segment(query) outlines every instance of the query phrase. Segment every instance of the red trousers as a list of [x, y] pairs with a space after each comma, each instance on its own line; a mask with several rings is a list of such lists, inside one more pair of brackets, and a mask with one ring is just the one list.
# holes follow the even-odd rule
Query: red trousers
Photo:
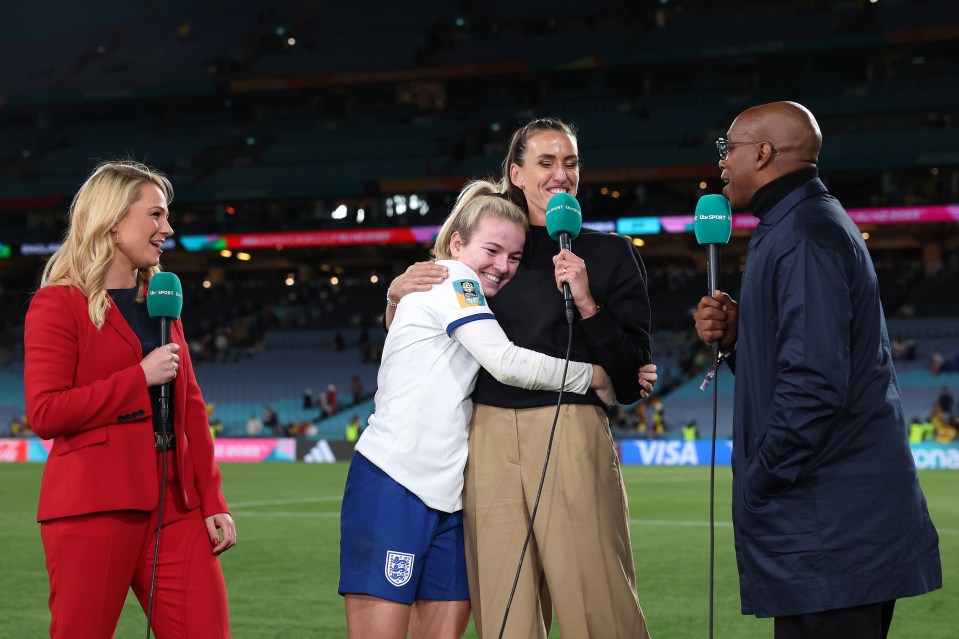
[[[158, 508], [151, 512], [139, 511], [102, 512], [41, 522], [41, 531], [50, 583], [49, 605], [52, 616], [50, 638], [104, 639], [113, 637], [128, 590], [132, 587], [145, 612], [148, 607]], [[226, 591], [222, 571], [204, 524], [200, 509], [187, 511], [183, 505], [174, 452], [167, 452], [167, 482], [152, 617], [152, 628], [157, 639], [178, 639], [191, 637], [226, 638], [230, 636]], [[164, 455], [157, 452], [159, 474]]]

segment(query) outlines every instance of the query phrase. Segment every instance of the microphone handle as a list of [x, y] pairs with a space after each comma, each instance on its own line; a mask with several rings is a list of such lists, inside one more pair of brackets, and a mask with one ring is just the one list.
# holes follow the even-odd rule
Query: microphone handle
[[[160, 347], [164, 346], [170, 343], [170, 318], [166, 317], [160, 317]], [[165, 398], [169, 399], [169, 383], [161, 385], [161, 389], [160, 394], [161, 400]]]
[[707, 275], [708, 295], [712, 296], [715, 290], [720, 290], [720, 258], [721, 244], [708, 244], [707, 269]]
[[[565, 316], [568, 324], [572, 324], [574, 316], [574, 305], [570, 287], [568, 283], [564, 281], [563, 288], [565, 311]], [[571, 238], [569, 232], [560, 232], [558, 238], [561, 250], [571, 250]]]
[[[720, 283], [720, 276], [721, 244], [711, 243], [707, 245], [708, 250], [707, 257], [707, 278], [708, 294], [711, 298], [716, 290], [721, 290]], [[717, 340], [710, 344], [715, 355], [719, 352], [719, 341]]]
[[[163, 432], [169, 432], [170, 396], [170, 381], [161, 385], [160, 390], [160, 398], [161, 425]], [[161, 347], [170, 343], [170, 318], [166, 317], [160, 317], [160, 345]]]

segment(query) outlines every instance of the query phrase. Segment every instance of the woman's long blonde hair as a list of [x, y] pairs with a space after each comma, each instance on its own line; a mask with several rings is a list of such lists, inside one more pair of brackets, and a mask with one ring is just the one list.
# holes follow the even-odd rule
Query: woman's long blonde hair
[[[162, 173], [135, 161], [113, 161], [100, 163], [87, 179], [74, 197], [69, 210], [68, 226], [63, 243], [46, 263], [39, 286], [68, 285], [77, 287], [87, 299], [90, 319], [98, 328], [102, 328], [110, 305], [109, 297], [104, 286], [105, 275], [115, 255], [115, 243], [110, 231], [124, 216], [139, 196], [140, 185], [148, 183], [155, 184], [165, 195], [168, 203], [173, 199], [173, 190], [170, 181]], [[159, 267], [138, 270], [137, 281], [140, 288], [137, 299], [142, 300], [147, 286]]]
[[528, 231], [528, 220], [526, 214], [504, 194], [499, 192], [496, 185], [488, 181], [476, 180], [466, 185], [458, 196], [451, 213], [444, 222], [437, 236], [431, 253], [435, 259], [453, 259], [450, 249], [450, 243], [454, 232], [459, 232], [465, 244], [469, 243], [483, 216], [488, 215], [512, 222]]

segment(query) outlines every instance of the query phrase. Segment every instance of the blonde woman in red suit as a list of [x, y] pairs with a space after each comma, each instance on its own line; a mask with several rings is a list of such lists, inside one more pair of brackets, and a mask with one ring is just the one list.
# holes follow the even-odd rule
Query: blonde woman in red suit
[[[152, 627], [158, 639], [229, 637], [227, 598], [218, 555], [236, 543], [236, 530], [221, 491], [221, 475], [214, 462], [205, 405], [193, 371], [180, 320], [171, 323], [171, 344], [160, 346], [159, 322], [150, 319], [143, 299], [152, 276], [159, 271], [161, 245], [172, 233], [167, 206], [173, 191], [165, 176], [134, 162], [100, 164], [78, 191], [71, 206], [66, 240], [48, 262], [27, 314], [25, 330], [25, 399], [30, 421], [38, 437], [54, 440], [42, 479], [38, 514], [50, 583], [51, 637], [112, 638], [129, 587], [147, 611], [160, 496], [161, 470], [165, 460], [167, 481], [152, 617]], [[159, 387], [171, 381], [173, 435], [163, 453], [158, 415]]]

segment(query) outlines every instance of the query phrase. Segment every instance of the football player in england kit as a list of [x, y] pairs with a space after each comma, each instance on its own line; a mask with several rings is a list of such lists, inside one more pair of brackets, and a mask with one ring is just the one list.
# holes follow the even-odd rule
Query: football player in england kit
[[[461, 496], [467, 453], [467, 429], [472, 411], [471, 395], [481, 365], [504, 383], [531, 389], [559, 390], [563, 382], [564, 361], [514, 346], [505, 336], [485, 300], [497, 293], [515, 273], [525, 244], [527, 217], [518, 207], [496, 193], [494, 184], [476, 181], [465, 188], [437, 237], [434, 254], [450, 273], [446, 281], [428, 291], [408, 294], [392, 320], [379, 371], [374, 413], [359, 440], [346, 483], [341, 519], [340, 594], [345, 596], [349, 637], [385, 639], [407, 637], [437, 639], [461, 637], [468, 623], [470, 608], [464, 549]], [[615, 400], [607, 374], [599, 366], [570, 361], [564, 391], [582, 394], [592, 387], [610, 404]]]

